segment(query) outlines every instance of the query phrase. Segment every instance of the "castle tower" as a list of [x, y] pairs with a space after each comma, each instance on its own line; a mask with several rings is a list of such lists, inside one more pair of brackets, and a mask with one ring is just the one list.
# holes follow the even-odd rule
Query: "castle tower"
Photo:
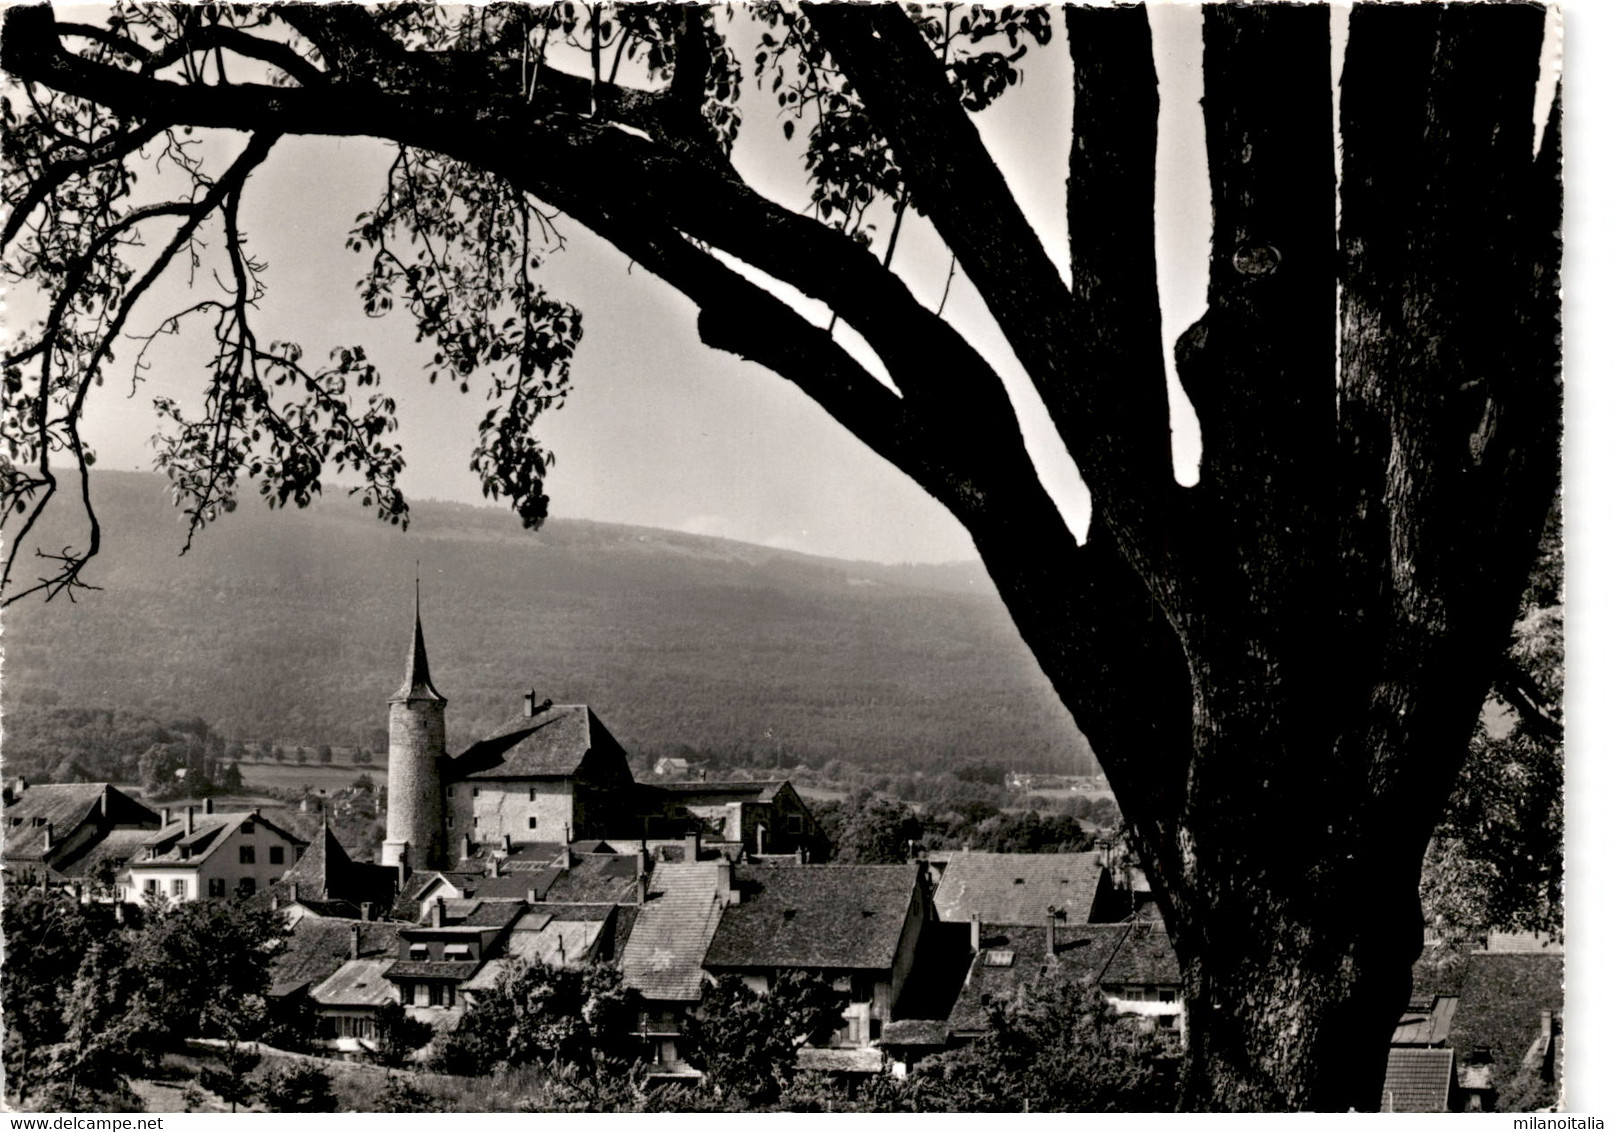
[[439, 766], [446, 753], [444, 719], [446, 700], [431, 683], [420, 617], [419, 582], [417, 578], [413, 640], [402, 684], [389, 701], [389, 752], [387, 825], [381, 863], [392, 867], [402, 863], [412, 870], [446, 866], [443, 794]]

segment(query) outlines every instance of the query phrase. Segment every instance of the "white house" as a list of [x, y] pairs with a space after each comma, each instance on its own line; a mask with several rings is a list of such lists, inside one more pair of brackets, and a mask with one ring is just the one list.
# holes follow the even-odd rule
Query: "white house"
[[145, 840], [143, 849], [128, 863], [132, 894], [144, 905], [159, 897], [169, 902], [251, 895], [280, 878], [301, 856], [308, 843], [263, 818], [257, 811], [222, 814], [212, 813], [210, 802], [199, 815], [194, 806]]

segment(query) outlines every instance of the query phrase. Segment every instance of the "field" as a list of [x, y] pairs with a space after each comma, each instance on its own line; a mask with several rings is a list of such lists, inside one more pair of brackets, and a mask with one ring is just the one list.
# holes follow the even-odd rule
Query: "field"
[[368, 766], [334, 764], [328, 765], [311, 764], [242, 762], [239, 766], [244, 783], [250, 788], [286, 790], [310, 790], [331, 793], [351, 785], [359, 775], [368, 773], [378, 784], [384, 784], [386, 779], [386, 764], [384, 760]]

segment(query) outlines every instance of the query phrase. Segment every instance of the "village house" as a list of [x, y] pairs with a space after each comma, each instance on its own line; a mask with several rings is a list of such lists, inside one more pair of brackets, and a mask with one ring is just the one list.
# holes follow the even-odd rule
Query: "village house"
[[3, 864], [7, 882], [22, 885], [76, 886], [85, 894], [122, 902], [128, 895], [119, 879], [128, 861], [137, 854], [151, 832], [163, 825], [163, 817], [107, 783], [30, 785], [20, 778], [4, 786]]
[[638, 993], [643, 1001], [638, 1028], [655, 1079], [698, 1079], [701, 1073], [690, 1064], [681, 1045], [686, 1019], [700, 1004], [706, 983], [702, 965], [727, 905], [740, 894], [732, 887], [733, 867], [726, 859], [657, 864], [648, 881], [646, 897], [623, 949], [621, 963], [624, 985]]
[[524, 905], [512, 903], [479, 903], [461, 922], [450, 923], [445, 903], [440, 901], [435, 905], [430, 921], [423, 925], [411, 925], [399, 928], [397, 958], [382, 971], [383, 977], [398, 987], [398, 998], [410, 1015], [440, 1027], [456, 1022], [466, 1006], [460, 987], [475, 976], [485, 960], [493, 956], [500, 942], [526, 910]]
[[746, 853], [762, 856], [804, 853], [810, 860], [823, 861], [829, 856], [830, 846], [806, 804], [786, 779], [759, 781], [666, 783], [641, 793], [649, 805], [659, 805], [663, 828], [698, 829], [704, 840], [731, 843]]
[[1130, 910], [1130, 901], [1113, 886], [1103, 852], [1034, 854], [1020, 853], [956, 852], [947, 855], [935, 892], [937, 915], [946, 922], [969, 922], [973, 916], [985, 924], [1041, 926], [1050, 908], [1057, 909], [1066, 924], [1109, 922], [1124, 918]]
[[249, 897], [276, 882], [301, 856], [308, 844], [266, 819], [257, 811], [216, 814], [209, 798], [198, 815], [196, 806], [186, 806], [184, 813], [145, 838], [143, 852], [128, 864], [132, 894], [144, 905], [160, 900], [176, 902], [231, 896]]
[[737, 975], [756, 992], [766, 993], [785, 972], [802, 971], [819, 976], [850, 997], [842, 1025], [826, 1047], [803, 1049], [798, 1062], [805, 1068], [838, 1073], [878, 1073], [883, 1059], [875, 1046], [912, 971], [924, 926], [936, 920], [923, 874], [909, 865], [733, 865], [732, 889], [702, 966], [711, 976]]

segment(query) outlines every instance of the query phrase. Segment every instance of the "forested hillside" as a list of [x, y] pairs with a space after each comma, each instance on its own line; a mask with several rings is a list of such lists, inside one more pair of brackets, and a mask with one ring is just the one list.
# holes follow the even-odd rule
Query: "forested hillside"
[[[408, 533], [378, 523], [336, 495], [304, 512], [273, 513], [249, 499], [178, 556], [185, 531], [159, 477], [100, 471], [96, 487], [105, 543], [88, 579], [104, 588], [69, 602], [25, 603], [6, 612], [3, 703], [13, 722], [50, 706], [134, 710], [162, 718], [200, 716], [233, 741], [383, 746], [387, 700], [402, 672], [417, 557], [434, 682], [447, 697], [450, 747], [467, 744], [519, 709], [521, 692], [591, 705], [631, 752], [647, 755], [704, 752], [768, 767], [837, 758], [877, 765], [943, 767], [982, 757], [1020, 768], [1082, 773], [1091, 767], [1087, 746], [1042, 676], [979, 567], [853, 564], [681, 533], [561, 519], [528, 533], [505, 511], [422, 501]], [[82, 532], [64, 527], [58, 541], [82, 541]]]

